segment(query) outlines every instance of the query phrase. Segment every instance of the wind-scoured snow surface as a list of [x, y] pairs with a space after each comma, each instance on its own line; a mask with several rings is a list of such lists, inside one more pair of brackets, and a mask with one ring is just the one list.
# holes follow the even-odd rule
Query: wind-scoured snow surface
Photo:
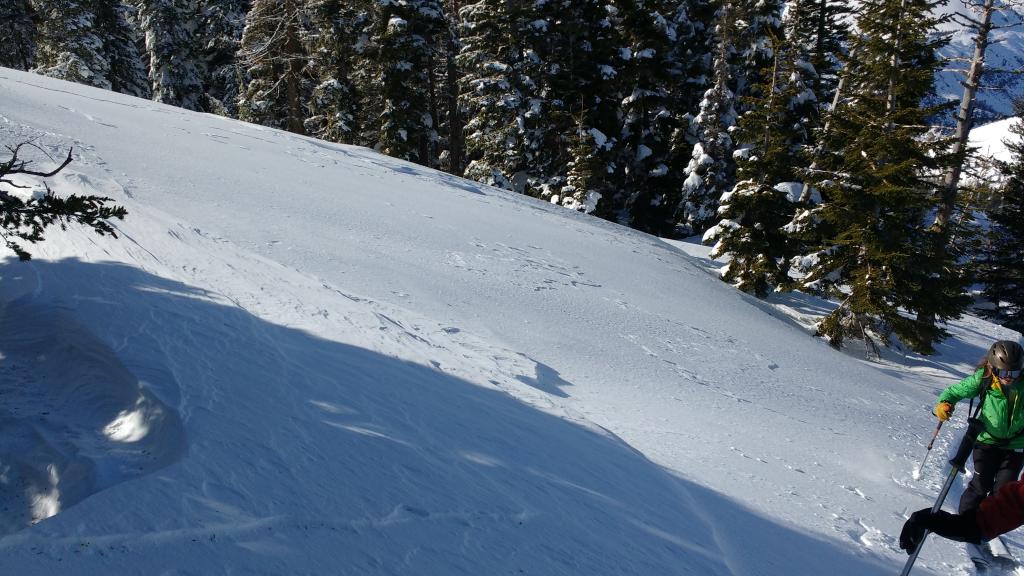
[[[80, 229], [52, 230], [30, 263], [0, 262], [0, 574], [425, 574], [864, 576], [895, 573], [906, 560], [895, 539], [908, 512], [930, 505], [947, 474], [944, 462], [956, 445], [966, 405], [943, 430], [920, 479], [915, 474], [936, 422], [929, 412], [939, 391], [968, 372], [992, 339], [1020, 336], [969, 317], [957, 324], [935, 358], [889, 354], [877, 363], [835, 351], [811, 335], [806, 324], [828, 309], [828, 302], [792, 296], [767, 304], [746, 297], [715, 278], [701, 247], [662, 241], [612, 224], [374, 153], [0, 68], [0, 142], [32, 140], [57, 161], [35, 152], [33, 169], [52, 169], [72, 146], [75, 162], [48, 183], [56, 192], [108, 195], [129, 209], [116, 241]], [[914, 574], [966, 574], [967, 559], [956, 544], [929, 540]]]

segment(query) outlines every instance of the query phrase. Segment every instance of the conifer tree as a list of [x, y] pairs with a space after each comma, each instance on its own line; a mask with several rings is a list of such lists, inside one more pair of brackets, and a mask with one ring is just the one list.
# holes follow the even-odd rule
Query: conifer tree
[[[714, 82], [713, 64], [717, 50], [716, 23], [719, 3], [711, 0], [674, 0], [669, 9], [674, 35], [671, 48], [672, 78], [669, 88], [674, 111], [680, 118], [681, 126], [685, 129], [692, 113], [696, 111], [706, 92]], [[683, 150], [673, 150], [673, 155], [682, 157], [684, 167], [690, 155], [693, 141]]]
[[468, 164], [464, 174], [467, 178], [523, 193], [524, 173], [531, 168], [526, 136], [535, 120], [530, 107], [530, 95], [536, 86], [524, 72], [528, 52], [524, 41], [529, 37], [527, 12], [521, 4], [495, 0], [479, 0], [461, 8], [461, 47], [457, 62], [464, 73], [460, 81], [460, 103], [467, 115], [465, 130], [466, 157]]
[[797, 53], [814, 67], [816, 74], [811, 88], [817, 99], [820, 109], [831, 104], [837, 86], [841, 59], [846, 53], [846, 48], [849, 38], [849, 29], [848, 20], [850, 12], [849, 3], [844, 0], [788, 0], [786, 4], [785, 17], [783, 25], [787, 40], [796, 48]]
[[956, 273], [955, 255], [935, 252], [936, 239], [927, 220], [936, 210], [936, 183], [932, 177], [948, 163], [947, 140], [924, 137], [929, 130], [928, 120], [942, 108], [922, 105], [933, 93], [933, 76], [940, 63], [934, 51], [946, 41], [934, 33], [940, 19], [933, 15], [933, 0], [866, 0], [857, 22], [861, 35], [854, 39], [848, 71], [849, 93], [832, 116], [834, 125], [826, 136], [820, 169], [813, 175], [825, 201], [813, 212], [827, 241], [809, 262], [804, 287], [820, 290], [840, 301], [838, 307], [821, 322], [817, 331], [838, 348], [848, 337], [862, 338], [871, 349], [880, 341], [889, 345], [892, 333], [916, 351], [930, 354], [933, 344], [946, 335], [943, 327], [918, 323], [912, 315], [926, 312], [943, 321], [960, 314], [967, 302], [962, 293], [964, 279]]
[[37, 12], [35, 71], [45, 75], [138, 96], [148, 96], [148, 89], [133, 35], [126, 18], [127, 7], [120, 1], [88, 0], [34, 0], [32, 6]]
[[109, 64], [108, 78], [113, 91], [142, 98], [150, 98], [150, 89], [136, 32], [129, 23], [128, 13], [132, 8], [120, 1], [101, 1], [96, 4], [96, 26], [103, 41], [103, 52]]
[[34, 71], [40, 74], [110, 90], [112, 86], [110, 79], [110, 63], [103, 51], [103, 40], [98, 27], [96, 8], [96, 0], [33, 0], [39, 18], [35, 67]]
[[249, 10], [250, 0], [200, 0], [190, 18], [193, 23], [194, 49], [197, 59], [195, 66], [200, 75], [204, 99], [201, 110], [231, 117], [237, 116], [237, 104], [239, 97], [239, 76], [235, 58], [239, 50], [246, 16]]
[[[604, 0], [558, 0], [538, 4], [537, 14], [540, 18], [532, 25], [527, 74], [536, 85], [535, 96], [530, 100], [531, 113], [537, 112], [535, 128], [528, 136], [532, 164], [541, 176], [529, 185], [528, 193], [549, 200], [560, 194], [572, 157], [570, 151], [580, 130], [591, 135], [595, 144], [593, 154], [603, 173], [607, 173], [614, 163], [614, 152], [617, 142], [619, 92], [615, 65], [621, 44]], [[604, 195], [607, 191], [603, 185], [598, 194]]]
[[570, 160], [567, 169], [566, 182], [560, 191], [560, 197], [551, 199], [555, 202], [567, 208], [583, 212], [593, 212], [600, 195], [597, 191], [600, 187], [598, 181], [602, 167], [594, 154], [595, 146], [593, 134], [581, 131], [577, 136], [577, 141], [570, 150]]
[[139, 25], [144, 34], [152, 96], [155, 101], [192, 110], [202, 110], [202, 87], [193, 46], [193, 36], [188, 14], [178, 1], [171, 0], [136, 0]]
[[[587, 211], [594, 209], [594, 200], [609, 190], [609, 172], [614, 171], [615, 137], [619, 131], [617, 66], [620, 44], [606, 6], [597, 0], [578, 2], [566, 0], [531, 5], [484, 0], [462, 8], [464, 27], [459, 62], [465, 74], [462, 84], [462, 96], [468, 119], [465, 132], [468, 164], [466, 176]], [[581, 189], [566, 182], [572, 167], [578, 168], [586, 146], [590, 146], [588, 166], [600, 165], [584, 200]]]
[[35, 53], [36, 19], [35, 11], [28, 0], [8, 0], [0, 9], [0, 66], [24, 70], [30, 70], [33, 66]]
[[772, 66], [761, 75], [762, 85], [756, 86], [746, 101], [749, 111], [740, 118], [736, 135], [739, 142], [737, 153], [737, 181], [733, 189], [721, 196], [718, 214], [723, 219], [704, 235], [704, 243], [716, 242], [711, 254], [715, 257], [729, 255], [729, 261], [722, 271], [722, 278], [744, 291], [763, 298], [779, 287], [789, 285], [789, 261], [793, 254], [793, 242], [783, 227], [793, 218], [795, 200], [800, 188], [794, 160], [804, 153], [809, 140], [807, 127], [816, 107], [811, 85], [816, 74], [809, 63], [798, 58], [795, 47], [777, 42]]
[[359, 132], [357, 123], [359, 100], [351, 78], [357, 31], [365, 26], [365, 16], [357, 11], [352, 3], [339, 0], [315, 0], [310, 6], [310, 24], [314, 32], [311, 37], [311, 73], [316, 81], [308, 106], [308, 118], [304, 121], [308, 134], [322, 139], [345, 143], [356, 143]]
[[246, 18], [238, 56], [238, 61], [243, 81], [243, 88], [239, 101], [239, 119], [303, 134], [305, 114], [303, 106], [310, 88], [306, 67], [308, 57], [303, 40], [306, 32], [303, 27], [304, 5], [301, 0], [255, 0]]
[[679, 172], [670, 169], [672, 150], [672, 135], [685, 111], [678, 109], [671, 93], [672, 86], [680, 77], [680, 64], [674, 57], [680, 28], [689, 33], [684, 13], [677, 19], [671, 19], [670, 5], [658, 0], [619, 0], [613, 4], [616, 16], [615, 20], [623, 46], [619, 49], [623, 60], [616, 72], [621, 100], [621, 123], [618, 152], [615, 159], [615, 195], [605, 199], [601, 214], [637, 229], [660, 235], [668, 235], [674, 231], [674, 210], [679, 201], [680, 178], [675, 177]]
[[775, 40], [783, 37], [782, 26], [783, 0], [758, 0], [754, 2], [741, 2], [727, 0], [730, 21], [730, 25], [723, 29], [729, 46], [732, 68], [730, 72], [731, 86], [737, 102], [737, 111], [743, 114], [747, 109], [743, 99], [753, 94], [757, 87], [766, 85], [762, 73], [772, 68]]
[[[982, 264], [979, 280], [984, 284], [983, 294], [995, 307], [990, 310], [982, 310], [985, 316], [1005, 326], [1024, 333], [1024, 120], [1018, 120], [1010, 127], [1011, 139], [1006, 142], [1012, 156], [1011, 161], [1003, 168], [1007, 179], [1001, 200], [995, 208], [988, 212], [991, 225], [989, 235], [989, 253]], [[1024, 100], [1018, 100], [1015, 104], [1017, 117], [1024, 117]]]
[[0, 161], [0, 243], [12, 251], [23, 261], [30, 260], [31, 255], [22, 242], [34, 243], [42, 241], [47, 228], [57, 225], [63, 230], [70, 224], [84, 225], [99, 234], [117, 237], [116, 229], [107, 221], [113, 218], [123, 219], [127, 213], [124, 208], [113, 204], [110, 198], [91, 195], [71, 195], [67, 197], [57, 196], [44, 181], [45, 195], [27, 195], [17, 193], [20, 189], [29, 188], [25, 184], [24, 177], [48, 178], [62, 171], [72, 160], [72, 150], [68, 150], [68, 155], [62, 164], [51, 170], [38, 170], [32, 165], [33, 161], [27, 157], [32, 148], [43, 150], [31, 142], [22, 142], [13, 146], [7, 146], [8, 157]]
[[461, 46], [459, 35], [461, 29], [460, 14], [460, 0], [447, 0], [446, 6], [448, 17], [447, 28], [440, 43], [443, 54], [439, 67], [443, 64], [444, 96], [439, 99], [441, 110], [439, 115], [442, 131], [446, 139], [441, 158], [441, 168], [458, 176], [462, 176], [466, 167], [464, 136], [465, 116], [459, 104], [459, 81], [462, 75], [458, 62]]
[[675, 220], [681, 233], [687, 235], [702, 233], [715, 223], [718, 202], [721, 195], [732, 187], [735, 169], [732, 153], [734, 146], [730, 131], [735, 126], [737, 117], [733, 106], [734, 96], [729, 88], [728, 43], [731, 19], [728, 2], [719, 14], [719, 21], [716, 29], [717, 47], [713, 66], [714, 84], [706, 92], [699, 106], [699, 112], [690, 122], [688, 131], [677, 130], [674, 136], [676, 148], [682, 147], [685, 140], [694, 142], [689, 162], [684, 171], [685, 178], [682, 185], [682, 198], [676, 210]]
[[437, 141], [436, 124], [431, 108], [431, 95], [435, 95], [433, 74], [437, 42], [442, 38], [447, 26], [445, 12], [438, 0], [409, 0], [402, 2], [379, 2], [374, 5], [369, 37], [368, 55], [372, 76], [368, 82], [375, 90], [364, 89], [364, 107], [377, 111], [365, 128], [374, 147], [383, 153], [429, 166], [435, 166], [437, 161]]

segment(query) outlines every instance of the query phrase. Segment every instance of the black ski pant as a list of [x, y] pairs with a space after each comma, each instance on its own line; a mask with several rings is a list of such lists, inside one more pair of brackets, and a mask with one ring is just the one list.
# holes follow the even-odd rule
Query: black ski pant
[[972, 453], [974, 472], [974, 476], [962, 495], [959, 504], [958, 513], [962, 514], [966, 511], [976, 509], [984, 498], [997, 490], [1003, 485], [1017, 479], [1024, 464], [1024, 452], [1006, 449], [989, 444], [977, 443]]

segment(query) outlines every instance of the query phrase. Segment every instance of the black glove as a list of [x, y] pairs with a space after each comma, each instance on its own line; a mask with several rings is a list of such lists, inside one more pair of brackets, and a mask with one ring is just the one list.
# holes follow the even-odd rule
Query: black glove
[[917, 549], [924, 537], [926, 530], [952, 540], [977, 544], [981, 542], [982, 536], [976, 522], [976, 510], [970, 510], [960, 515], [955, 515], [944, 511], [932, 512], [930, 508], [926, 508], [913, 513], [904, 525], [900, 535], [899, 542], [900, 548], [911, 554]]

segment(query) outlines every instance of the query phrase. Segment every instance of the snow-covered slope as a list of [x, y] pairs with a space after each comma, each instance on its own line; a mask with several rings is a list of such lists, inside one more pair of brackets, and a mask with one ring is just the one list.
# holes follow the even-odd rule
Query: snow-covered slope
[[[941, 454], [913, 479], [935, 421], [928, 411], [940, 389], [965, 373], [994, 337], [1020, 337], [968, 317], [934, 358], [896, 357], [872, 364], [834, 351], [810, 335], [798, 320], [818, 314], [828, 303], [791, 297], [769, 305], [741, 295], [712, 276], [699, 248], [675, 245], [595, 219], [377, 154], [0, 68], [0, 142], [32, 140], [56, 157], [73, 145], [76, 160], [50, 183], [57, 192], [107, 194], [129, 209], [117, 241], [71, 229], [34, 248], [35, 261], [0, 263], [0, 483], [4, 486], [0, 574], [524, 574], [863, 575], [892, 573], [904, 560], [894, 541], [906, 513], [929, 504], [945, 476]], [[929, 542], [915, 574], [962, 572], [967, 560], [954, 544]], [[959, 417], [936, 444], [940, 454], [955, 445]]]
[[970, 134], [969, 146], [976, 149], [980, 156], [1002, 162], [1010, 162], [1013, 158], [1006, 144], [1006, 140], [1015, 137], [1008, 131], [1014, 123], [1020, 122], [1019, 118], [1013, 117], [975, 127]]

